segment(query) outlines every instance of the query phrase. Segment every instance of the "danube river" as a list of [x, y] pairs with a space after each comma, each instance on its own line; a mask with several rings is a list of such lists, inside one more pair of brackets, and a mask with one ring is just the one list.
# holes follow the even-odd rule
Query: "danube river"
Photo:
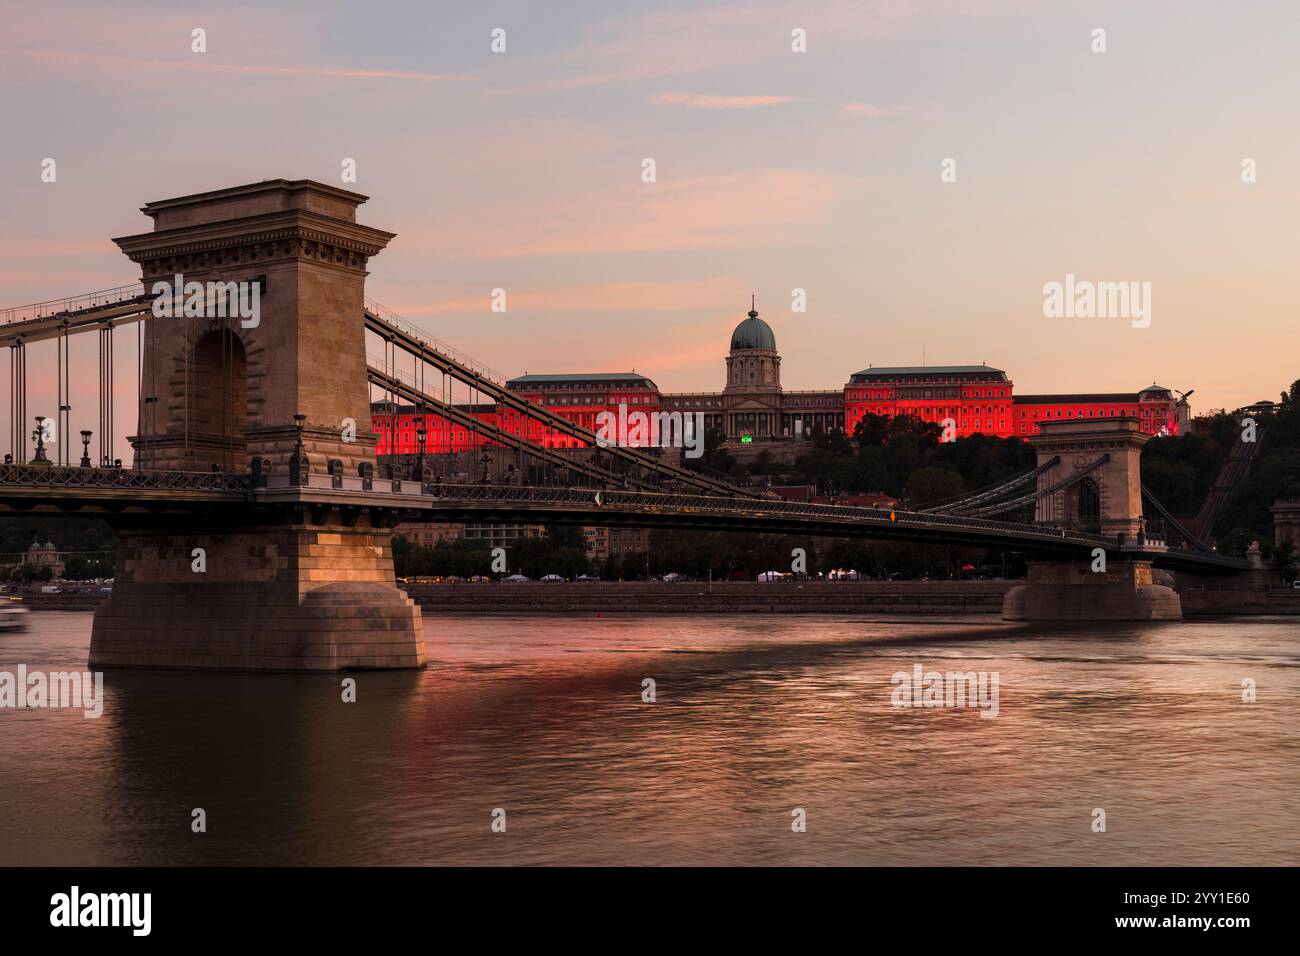
[[[1073, 630], [1002, 625], [993, 618], [929, 619], [874, 616], [426, 616], [429, 668], [421, 673], [358, 673], [355, 704], [342, 702], [342, 676], [109, 672], [102, 718], [71, 710], [0, 710], [0, 864], [1115, 864], [1279, 865], [1300, 863], [1300, 620], [1262, 618], [1169, 625], [1106, 625]], [[88, 656], [90, 613], [33, 612], [27, 632], [0, 634], [0, 671], [80, 669]], [[893, 706], [891, 675], [924, 671], [981, 671], [998, 681], [997, 709]], [[207, 832], [193, 833], [194, 810], [204, 810]], [[1256, 701], [1243, 702], [1243, 681], [1253, 682]], [[1105, 832], [1093, 832], [1098, 809], [1105, 812]]]

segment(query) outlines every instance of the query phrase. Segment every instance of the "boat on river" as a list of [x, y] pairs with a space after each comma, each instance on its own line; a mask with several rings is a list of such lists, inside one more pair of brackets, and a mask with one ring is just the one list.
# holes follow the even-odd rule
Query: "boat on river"
[[27, 625], [27, 620], [30, 610], [22, 604], [22, 598], [14, 596], [0, 596], [0, 631], [21, 630], [25, 629]]

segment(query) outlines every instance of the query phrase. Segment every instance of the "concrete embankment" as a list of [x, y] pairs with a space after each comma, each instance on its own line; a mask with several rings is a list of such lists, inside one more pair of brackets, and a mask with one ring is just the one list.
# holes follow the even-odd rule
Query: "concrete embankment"
[[1271, 615], [1300, 615], [1300, 590], [1276, 587], [1251, 589], [1243, 586], [1234, 587], [1229, 584], [1218, 585], [1180, 587], [1179, 592], [1184, 616], [1208, 617], [1215, 616]]
[[407, 592], [426, 610], [456, 613], [497, 612], [583, 612], [730, 613], [849, 613], [866, 610], [893, 613], [999, 613], [1005, 593], [1018, 582], [1002, 581], [950, 582], [804, 582], [679, 582], [519, 583], [406, 585]]
[[[840, 582], [808, 581], [800, 583], [716, 582], [684, 582], [678, 583], [638, 582], [405, 585], [405, 590], [424, 608], [459, 613], [540, 611], [674, 612], [850, 613], [861, 610], [897, 613], [1000, 613], [1004, 594], [1019, 581], [924, 582]], [[1233, 588], [1180, 588], [1184, 616], [1300, 615], [1300, 591], [1275, 589], [1251, 593]], [[23, 605], [34, 611], [91, 611], [105, 598], [96, 591], [53, 594], [21, 593]]]
[[96, 591], [68, 592], [54, 594], [38, 593], [10, 592], [5, 597], [19, 597], [23, 606], [34, 611], [52, 610], [57, 611], [93, 611], [107, 596]]

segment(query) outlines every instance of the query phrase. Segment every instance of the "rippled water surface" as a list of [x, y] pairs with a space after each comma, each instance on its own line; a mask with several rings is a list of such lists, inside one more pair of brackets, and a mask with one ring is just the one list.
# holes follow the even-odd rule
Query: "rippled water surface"
[[[425, 617], [430, 668], [421, 673], [358, 673], [358, 702], [342, 703], [339, 676], [110, 672], [103, 718], [86, 720], [79, 711], [0, 710], [0, 864], [813, 864], [1294, 864], [1300, 861], [1300, 619], [1250, 619], [1169, 625], [1113, 625], [1074, 630], [1003, 625], [992, 619], [828, 616], [589, 616]], [[891, 675], [920, 663], [928, 669], [998, 672], [1000, 697], [996, 719], [965, 709], [902, 709], [891, 706]], [[0, 670], [81, 668], [87, 659], [90, 614], [43, 612], [26, 632], [0, 634]], [[191, 833], [191, 809], [206, 810], [208, 833]], [[791, 832], [791, 810], [806, 810], [807, 831]], [[1091, 832], [1094, 807], [1107, 813], [1107, 833]], [[1255, 681], [1258, 701], [1242, 702], [1242, 680]], [[656, 702], [642, 702], [643, 679], [656, 681]], [[495, 808], [506, 813], [506, 833], [490, 830]]]

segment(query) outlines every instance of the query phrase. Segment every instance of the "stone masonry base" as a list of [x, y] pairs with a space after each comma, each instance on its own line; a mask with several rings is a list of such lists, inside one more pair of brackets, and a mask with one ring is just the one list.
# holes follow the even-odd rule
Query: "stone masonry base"
[[1026, 584], [1012, 589], [1004, 598], [1002, 618], [1011, 621], [1177, 621], [1183, 619], [1179, 594], [1171, 588], [1153, 583], [1150, 561], [1112, 561], [1106, 572], [1093, 572], [1089, 561], [1070, 562], [1034, 561], [1030, 563]]
[[364, 517], [348, 526], [337, 520], [322, 524], [308, 523], [300, 514], [286, 522], [225, 527], [215, 518], [171, 517], [167, 527], [120, 527], [114, 594], [95, 611], [89, 661], [91, 668], [166, 668], [328, 672], [355, 669], [421, 668], [425, 665], [421, 611], [394, 583], [389, 529], [366, 525]]

